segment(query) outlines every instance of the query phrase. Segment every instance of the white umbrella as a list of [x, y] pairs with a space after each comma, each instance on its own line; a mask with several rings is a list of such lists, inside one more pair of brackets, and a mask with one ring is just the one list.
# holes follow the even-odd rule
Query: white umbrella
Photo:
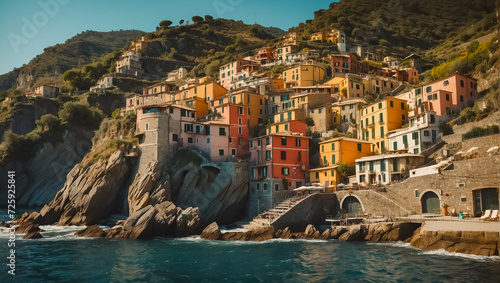
[[455, 155], [459, 155], [464, 154], [464, 152], [460, 151], [455, 154]]
[[473, 147], [471, 148], [466, 152], [469, 153], [478, 149], [478, 147]]
[[488, 153], [495, 151], [498, 151], [499, 150], [499, 146], [493, 146], [495, 147], [491, 147], [491, 148], [487, 150], [487, 154]]

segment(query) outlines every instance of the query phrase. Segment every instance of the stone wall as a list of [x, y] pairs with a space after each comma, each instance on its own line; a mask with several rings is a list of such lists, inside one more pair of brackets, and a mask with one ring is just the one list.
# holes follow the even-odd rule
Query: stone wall
[[[247, 214], [247, 218], [251, 219], [258, 215], [258, 214], [270, 209], [275, 205], [282, 200], [287, 196], [291, 194], [291, 192], [287, 190], [283, 190], [283, 183], [282, 179], [272, 179], [268, 178], [260, 181], [251, 181], [249, 185], [250, 194], [249, 198]], [[275, 189], [276, 183], [280, 189], [277, 192]], [[267, 184], [267, 190], [264, 190], [264, 184]], [[259, 184], [259, 190], [257, 188]]]
[[370, 217], [385, 217], [390, 216], [392, 217], [405, 216], [409, 215], [413, 213], [413, 211], [408, 209], [405, 205], [380, 192], [375, 191], [371, 190], [356, 190], [351, 192], [347, 191], [338, 191], [334, 193], [337, 195], [339, 205], [338, 209], [341, 210], [344, 199], [349, 196], [353, 196], [357, 198], [360, 202], [362, 207], [362, 212], [360, 212], [360, 215], [366, 214]]
[[331, 193], [321, 193], [309, 197], [299, 203], [283, 215], [272, 224], [275, 230], [289, 228], [290, 231], [295, 232], [305, 231], [304, 230], [308, 224], [318, 225], [324, 222], [327, 215], [335, 215], [337, 204], [337, 198], [335, 194]]
[[454, 133], [455, 134], [444, 136], [443, 139], [446, 143], [458, 143], [462, 141], [462, 134], [464, 134], [469, 131], [474, 127], [483, 127], [491, 125], [499, 125], [500, 123], [500, 111], [496, 111], [481, 121], [468, 123], [461, 125], [455, 126], [453, 127]]
[[474, 213], [473, 194], [473, 190], [484, 188], [500, 188], [500, 156], [496, 155], [464, 160], [460, 161], [455, 161], [449, 170], [442, 171], [441, 174], [436, 174], [419, 177], [410, 178], [400, 183], [392, 184], [386, 187], [387, 193], [410, 209], [420, 213], [422, 211], [421, 200], [422, 195], [428, 191], [432, 191], [438, 195], [441, 204], [445, 203], [449, 205], [448, 211], [455, 209], [456, 212], [465, 212]]

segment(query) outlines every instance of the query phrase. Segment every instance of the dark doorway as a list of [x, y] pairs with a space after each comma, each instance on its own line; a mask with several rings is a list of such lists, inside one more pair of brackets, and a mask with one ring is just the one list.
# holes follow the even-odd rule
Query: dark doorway
[[427, 191], [429, 192], [424, 193], [424, 194], [421, 199], [422, 211], [422, 213], [440, 213], [440, 203], [438, 195], [433, 192]]
[[351, 217], [358, 216], [361, 212], [362, 214], [362, 208], [361, 204], [357, 198], [352, 196], [348, 196], [344, 201], [342, 205], [342, 210], [346, 212]]
[[499, 210], [499, 193], [497, 188], [484, 188], [486, 189], [481, 189], [473, 191], [474, 197], [475, 216], [479, 218], [485, 210]]

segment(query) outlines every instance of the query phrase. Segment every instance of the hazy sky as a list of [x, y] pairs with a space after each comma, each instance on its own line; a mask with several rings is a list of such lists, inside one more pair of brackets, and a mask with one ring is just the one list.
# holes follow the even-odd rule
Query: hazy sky
[[135, 1], [131, 0], [111, 1], [99, 0], [0, 0], [0, 7], [0, 60], [0, 75], [8, 72], [27, 63], [35, 56], [42, 53], [44, 48], [55, 44], [64, 42], [78, 33], [86, 30], [105, 31], [125, 29], [135, 29], [148, 32], [153, 31], [160, 21], [168, 19], [177, 24], [181, 19], [190, 20], [193, 15], [211, 15], [215, 18], [228, 18], [238, 20], [251, 24], [255, 22], [264, 26], [275, 26], [285, 30], [313, 17], [313, 12], [319, 9], [327, 9], [332, 0], [297, 1], [293, 0], [196, 0]]

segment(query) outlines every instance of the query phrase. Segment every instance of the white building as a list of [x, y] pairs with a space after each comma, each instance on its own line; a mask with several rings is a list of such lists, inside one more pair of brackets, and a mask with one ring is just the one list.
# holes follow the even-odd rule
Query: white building
[[188, 73], [186, 69], [182, 67], [178, 69], [168, 73], [168, 76], [166, 81], [175, 81], [180, 80], [187, 77], [188, 75]]
[[36, 87], [33, 92], [30, 92], [25, 95], [31, 97], [36, 97], [53, 98], [57, 95], [56, 94], [60, 92], [60, 88], [56, 86], [46, 85], [43, 85]]
[[116, 69], [116, 73], [134, 75], [132, 76], [137, 76], [142, 75], [143, 71], [141, 61], [140, 63], [141, 55], [139, 52], [135, 51], [126, 51], [121, 57], [119, 61], [117, 61]]
[[105, 77], [101, 77], [95, 86], [94, 86], [90, 88], [90, 92], [96, 92], [104, 90], [113, 86], [113, 77], [111, 76], [107, 76]]
[[409, 177], [409, 171], [423, 165], [425, 161], [425, 156], [406, 153], [393, 153], [391, 154], [385, 154], [365, 157], [355, 160], [356, 166], [356, 180], [358, 184], [362, 186], [380, 184], [384, 185], [392, 182], [404, 180]]
[[408, 152], [417, 154], [420, 153], [428, 147], [431, 146], [441, 139], [440, 134], [440, 120], [434, 111], [428, 111], [415, 116], [409, 117], [409, 124], [408, 128], [403, 128], [392, 131], [388, 133], [389, 145], [389, 151], [404, 150], [408, 150]]
[[398, 69], [398, 62], [397, 58], [392, 57], [390, 56], [386, 56], [388, 57], [384, 57], [383, 62], [387, 64], [389, 68], [394, 69]]

